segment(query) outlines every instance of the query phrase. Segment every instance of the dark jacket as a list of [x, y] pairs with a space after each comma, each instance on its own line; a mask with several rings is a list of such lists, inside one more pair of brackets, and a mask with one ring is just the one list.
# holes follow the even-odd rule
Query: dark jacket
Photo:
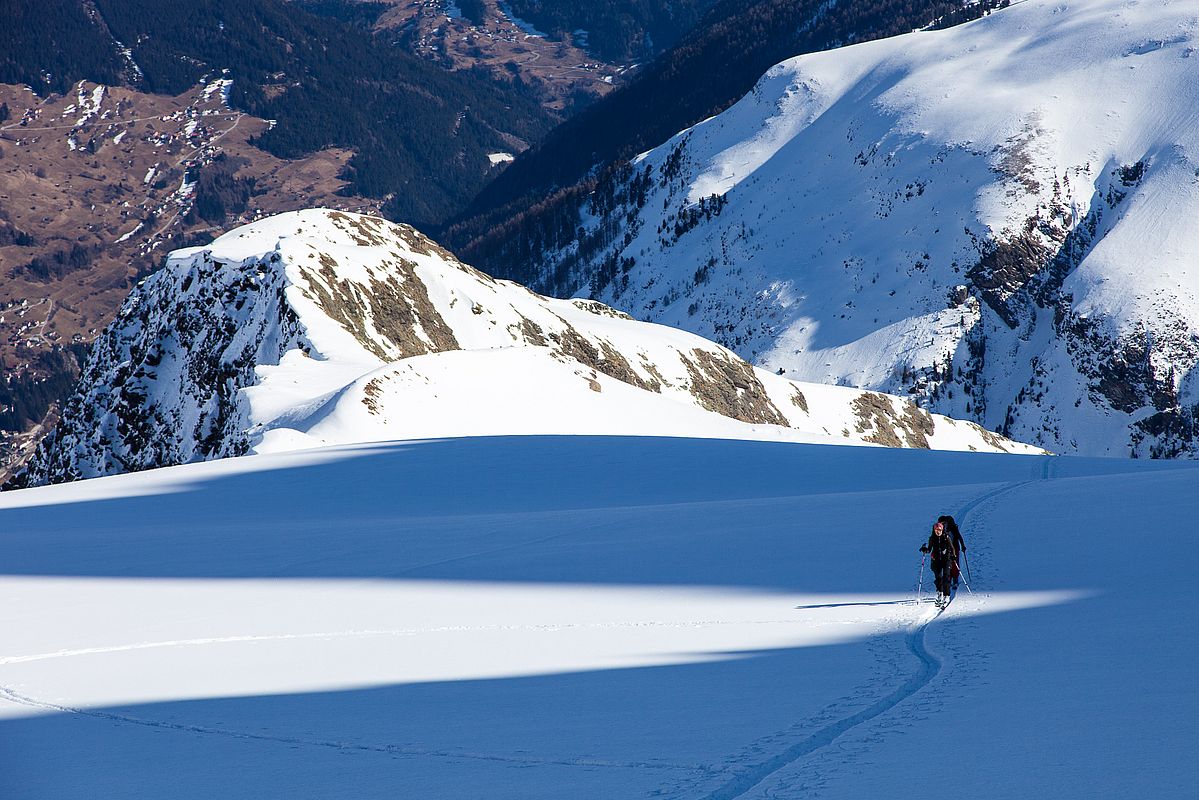
[[963, 538], [956, 522], [952, 516], [946, 515], [939, 517], [938, 521], [942, 523], [947, 533], [951, 535], [956, 552], [959, 555], [966, 550]]
[[920, 550], [929, 553], [934, 566], [956, 560], [957, 552], [954, 547], [953, 541], [949, 533], [943, 533], [939, 535], [934, 532], [930, 534], [928, 542]]

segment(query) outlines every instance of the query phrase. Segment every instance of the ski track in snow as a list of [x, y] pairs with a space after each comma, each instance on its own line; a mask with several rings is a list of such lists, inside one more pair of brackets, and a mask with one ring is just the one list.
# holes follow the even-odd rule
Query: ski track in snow
[[[424, 757], [501, 762], [525, 765], [667, 770], [691, 773], [687, 782], [712, 780], [728, 769], [704, 764], [680, 764], [652, 760], [629, 762], [587, 758], [555, 759], [490, 753], [440, 750], [401, 744], [349, 742], [259, 733], [137, 717], [125, 714], [59, 704], [27, 696], [10, 687], [0, 686], [0, 698], [17, 704], [60, 713], [76, 714], [110, 722], [245, 740], [385, 754], [398, 757]], [[704, 796], [705, 800], [734, 800], [807, 757], [837, 742], [841, 737], [883, 715], [919, 694], [942, 673], [944, 661], [927, 648], [926, 636], [929, 626], [941, 617], [946, 609], [941, 609], [916, 623], [905, 637], [906, 650], [919, 661], [919, 669], [891, 693], [854, 713], [837, 718], [785, 749], [741, 772]], [[669, 623], [649, 620], [590, 624], [455, 626], [386, 630], [368, 630], [218, 637], [139, 643], [0, 658], [0, 665], [134, 650], [276, 640], [342, 637], [409, 636], [427, 633], [505, 630], [558, 630], [587, 628], [646, 627], [698, 627], [748, 623], [713, 620]], [[982, 526], [966, 527], [971, 515], [985, 503], [1028, 485], [1057, 476], [1052, 456], [1042, 458], [1038, 475], [1028, 480], [1009, 483], [978, 496], [959, 508], [956, 516], [964, 529], [972, 531], [973, 552], [985, 556], [988, 552]], [[861, 695], [861, 690], [826, 707], [825, 713]], [[785, 624], [777, 620], [761, 620], [750, 624]], [[985, 565], [979, 575], [986, 578]]]
[[[846, 733], [875, 719], [915, 696], [939, 676], [944, 665], [942, 660], [928, 649], [926, 639], [927, 628], [945, 612], [944, 607], [916, 624], [905, 637], [906, 649], [921, 662], [919, 670], [894, 691], [855, 713], [836, 719], [781, 752], [741, 773], [705, 796], [705, 800], [731, 800], [741, 797], [790, 766], [796, 765], [803, 758], [831, 745]], [[966, 524], [973, 512], [987, 502], [1036, 482], [1052, 479], [1056, 470], [1050, 455], [1042, 459], [1039, 476], [1029, 480], [1012, 482], [974, 498], [959, 509], [956, 516], [962, 528], [968, 530]], [[976, 539], [975, 552], [986, 553], [988, 548], [976, 546], [986, 539]], [[837, 701], [828, 708], [836, 707], [851, 697]]]

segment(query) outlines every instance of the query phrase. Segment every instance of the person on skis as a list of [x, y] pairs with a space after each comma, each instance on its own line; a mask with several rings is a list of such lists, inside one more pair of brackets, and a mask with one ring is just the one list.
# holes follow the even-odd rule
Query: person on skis
[[936, 602], [938, 606], [948, 605], [952, 590], [953, 568], [956, 564], [956, 553], [952, 536], [947, 533], [945, 524], [938, 520], [934, 525], [928, 541], [920, 547], [920, 551], [930, 555], [931, 567], [934, 575], [937, 592]]
[[958, 585], [961, 565], [960, 560], [966, 549], [963, 538], [956, 522], [952, 516], [948, 515], [943, 515], [939, 517], [938, 522], [942, 523], [946, 532], [952, 539], [955, 550], [955, 568], [952, 570], [953, 576], [952, 584], [955, 591]]

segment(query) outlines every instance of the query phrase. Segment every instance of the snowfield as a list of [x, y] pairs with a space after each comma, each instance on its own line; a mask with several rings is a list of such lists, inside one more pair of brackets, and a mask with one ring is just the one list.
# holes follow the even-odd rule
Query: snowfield
[[[999, 798], [1187, 797], [1199, 782], [1196, 588], [1199, 563], [1191, 521], [1199, 517], [1198, 465], [661, 437], [522, 436], [394, 442], [221, 460], [0, 494], [0, 796], [18, 798], [486, 797], [491, 798], [916, 798], [940, 785], [955, 796]], [[970, 581], [945, 613], [912, 601], [920, 567], [918, 546], [939, 513], [957, 514], [966, 538]]]

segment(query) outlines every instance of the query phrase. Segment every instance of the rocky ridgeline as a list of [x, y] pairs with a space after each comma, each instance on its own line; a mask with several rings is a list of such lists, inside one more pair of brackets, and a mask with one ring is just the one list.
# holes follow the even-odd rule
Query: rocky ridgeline
[[[889, 445], [1026, 452], [1030, 450], [976, 428], [925, 413], [906, 401], [879, 394], [797, 384], [748, 364], [727, 350], [691, 334], [640, 322], [593, 300], [552, 300], [474, 270], [411, 228], [371, 217], [316, 209], [280, 215], [229, 232], [207, 247], [175, 251], [162, 269], [137, 286], [114, 321], [97, 340], [77, 390], [65, 407], [58, 428], [43, 442], [19, 485], [57, 482], [270, 450], [421, 434], [411, 423], [440, 403], [466, 403], [472, 421], [489, 414], [488, 391], [477, 366], [450, 372], [418, 405], [413, 394], [391, 392], [400, 367], [425, 370], [412, 380], [428, 384], [439, 356], [456, 353], [478, 355], [492, 363], [519, 349], [525, 366], [550, 365], [579, 391], [590, 401], [618, 393], [623, 406], [613, 405], [608, 429], [619, 434], [642, 409], [693, 420], [683, 434], [789, 439], [801, 433]], [[369, 426], [311, 436], [352, 389], [355, 413], [370, 419]], [[562, 389], [522, 375], [523, 366], [500, 375], [498, 381], [517, 388], [535, 413], [539, 394]], [[593, 430], [599, 406], [579, 428]], [[497, 418], [495, 433], [510, 430]]]

